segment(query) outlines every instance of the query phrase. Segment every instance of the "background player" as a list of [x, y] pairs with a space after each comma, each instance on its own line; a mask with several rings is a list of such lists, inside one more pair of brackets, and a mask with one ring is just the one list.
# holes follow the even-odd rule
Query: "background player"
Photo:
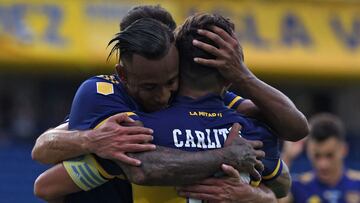
[[[309, 120], [310, 126], [310, 134], [307, 140], [307, 145], [306, 147], [307, 153], [313, 167], [313, 171], [296, 176], [291, 189], [291, 196], [281, 202], [315, 202], [343, 202], [345, 203], [360, 202], [360, 172], [348, 169], [344, 165], [344, 160], [347, 154], [348, 149], [345, 140], [345, 129], [341, 120], [335, 115], [328, 113], [321, 113], [316, 115], [315, 115]], [[284, 152], [284, 158], [290, 159], [289, 162], [291, 162], [294, 156], [289, 156], [291, 148], [290, 150]], [[298, 155], [302, 150], [297, 150]]]

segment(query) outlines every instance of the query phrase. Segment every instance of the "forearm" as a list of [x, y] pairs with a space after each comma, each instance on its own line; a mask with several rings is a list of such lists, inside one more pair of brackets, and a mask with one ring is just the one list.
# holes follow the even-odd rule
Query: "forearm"
[[59, 163], [60, 161], [79, 156], [85, 154], [90, 153], [85, 149], [84, 145], [86, 138], [85, 134], [89, 131], [68, 131], [66, 126], [66, 130], [64, 126], [60, 126], [57, 128], [51, 129], [45, 132], [37, 139], [34, 147], [32, 151], [32, 158], [37, 161], [41, 163], [48, 164], [52, 164]]
[[288, 167], [287, 167], [285, 163], [283, 163], [282, 171], [281, 173], [276, 179], [266, 182], [265, 183], [266, 186], [273, 191], [277, 199], [278, 198], [282, 198], [287, 196], [290, 190], [291, 186], [291, 178]]
[[238, 80], [233, 82], [233, 86], [235, 90], [245, 97], [249, 99], [256, 104], [256, 105], [260, 110], [262, 116], [266, 121], [278, 134], [282, 139], [286, 140], [295, 141], [299, 140], [304, 137], [308, 134], [308, 126], [307, 121], [304, 115], [300, 112], [289, 98], [281, 92], [260, 80], [254, 75], [249, 71], [246, 73], [239, 77]]
[[262, 202], [271, 203], [277, 203], [277, 200], [274, 194], [270, 189], [265, 186], [261, 184], [260, 186], [255, 189], [257, 191], [255, 192], [257, 196], [255, 200], [251, 201], [251, 203], [264, 203]]
[[53, 167], [42, 173], [36, 180], [34, 184], [34, 192], [35, 196], [47, 201], [52, 202], [62, 202], [63, 198], [67, 195], [73, 193], [81, 191], [81, 190], [73, 181], [70, 177], [62, 164], [58, 164]]
[[121, 167], [130, 181], [137, 184], [144, 185], [170, 185], [175, 186], [179, 185], [190, 184], [213, 175], [221, 169], [221, 164], [225, 163], [229, 164], [233, 164], [231, 160], [227, 160], [223, 150], [212, 150], [193, 153], [194, 152], [189, 152], [157, 146], [155, 151], [143, 153], [136, 153], [128, 154], [131, 156], [142, 161], [142, 165], [139, 167], [134, 167], [118, 162], [117, 162]]

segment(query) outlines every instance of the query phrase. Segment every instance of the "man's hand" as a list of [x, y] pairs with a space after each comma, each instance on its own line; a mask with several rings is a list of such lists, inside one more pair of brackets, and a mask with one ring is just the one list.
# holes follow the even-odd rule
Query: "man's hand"
[[265, 202], [276, 202], [276, 198], [271, 192], [267, 191], [266, 192], [261, 189], [252, 187], [247, 183], [243, 182], [240, 175], [238, 171], [232, 167], [226, 164], [222, 165], [222, 169], [227, 175], [227, 177], [219, 178], [209, 178], [199, 182], [194, 185], [182, 187], [177, 188], [179, 196], [196, 199], [206, 200], [210, 203], [234, 203]]
[[218, 27], [214, 26], [209, 30], [198, 30], [198, 33], [210, 39], [216, 43], [217, 47], [195, 40], [193, 42], [194, 46], [199, 48], [214, 55], [217, 59], [212, 59], [194, 58], [194, 61], [200, 64], [215, 68], [219, 71], [224, 78], [233, 85], [232, 89], [246, 98], [251, 100], [258, 108], [261, 112], [261, 116], [277, 134], [282, 140], [297, 141], [303, 138], [308, 134], [309, 130], [306, 118], [296, 107], [288, 97], [281, 92], [260, 80], [249, 70], [244, 62], [244, 58], [242, 49], [236, 36], [233, 32], [230, 34]]
[[225, 31], [218, 27], [214, 26], [211, 28], [212, 32], [207, 30], [201, 29], [197, 30], [199, 34], [205, 36], [215, 42], [219, 47], [219, 48], [202, 42], [197, 40], [193, 40], [193, 45], [210, 53], [216, 57], [216, 59], [212, 59], [194, 58], [194, 61], [200, 64], [212, 67], [217, 68], [224, 78], [228, 79], [228, 82], [237, 82], [239, 79], [252, 77], [253, 75], [244, 63], [244, 57], [242, 49], [240, 44], [236, 37], [235, 33], [229, 34]]
[[151, 129], [140, 126], [134, 120], [130, 118], [124, 113], [120, 113], [113, 116], [108, 119], [98, 128], [89, 132], [86, 137], [87, 139], [84, 146], [88, 152], [93, 153], [101, 157], [106, 159], [110, 159], [120, 161], [124, 163], [136, 166], [140, 165], [141, 161], [130, 157], [125, 153], [137, 152], [141, 152], [153, 150], [156, 148], [155, 145], [148, 143], [153, 140], [152, 131]]
[[225, 149], [229, 149], [230, 153], [227, 157], [231, 166], [235, 167], [240, 172], [248, 173], [256, 180], [260, 180], [261, 178], [260, 172], [265, 168], [259, 159], [265, 157], [265, 153], [261, 150], [258, 149], [262, 147], [262, 141], [249, 141], [239, 136], [239, 131], [241, 130], [241, 126], [236, 122], [232, 127], [227, 139], [225, 143]]

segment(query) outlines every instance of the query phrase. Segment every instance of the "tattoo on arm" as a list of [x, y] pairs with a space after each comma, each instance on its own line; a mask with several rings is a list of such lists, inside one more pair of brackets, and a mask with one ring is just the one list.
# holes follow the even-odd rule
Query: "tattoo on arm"
[[53, 129], [51, 129], [45, 132], [37, 139], [34, 147], [32, 151], [32, 158], [37, 161], [41, 163], [48, 164], [55, 164], [61, 161], [81, 155], [89, 153], [81, 146], [84, 142], [84, 138], [83, 134], [88, 131], [71, 131], [67, 130], [69, 125], [67, 123], [59, 126]]
[[189, 152], [157, 146], [157, 150], [144, 153], [134, 153], [128, 154], [132, 157], [142, 161], [142, 165], [139, 167], [134, 167], [118, 162], [117, 163], [122, 169], [130, 181], [136, 184], [145, 185], [169, 185], [176, 186], [193, 183], [213, 175], [221, 169], [221, 165], [225, 162], [231, 163], [231, 160], [226, 160], [225, 151], [220, 149], [200, 152], [195, 153]]

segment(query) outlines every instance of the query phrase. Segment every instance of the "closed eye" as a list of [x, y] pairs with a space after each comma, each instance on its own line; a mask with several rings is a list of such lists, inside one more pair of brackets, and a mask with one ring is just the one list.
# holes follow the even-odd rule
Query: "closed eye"
[[176, 76], [174, 77], [167, 82], [167, 85], [173, 85], [176, 81], [177, 83], [178, 76]]
[[142, 88], [148, 91], [154, 90], [156, 87], [156, 85], [154, 84], [145, 84], [147, 85], [143, 85]]

